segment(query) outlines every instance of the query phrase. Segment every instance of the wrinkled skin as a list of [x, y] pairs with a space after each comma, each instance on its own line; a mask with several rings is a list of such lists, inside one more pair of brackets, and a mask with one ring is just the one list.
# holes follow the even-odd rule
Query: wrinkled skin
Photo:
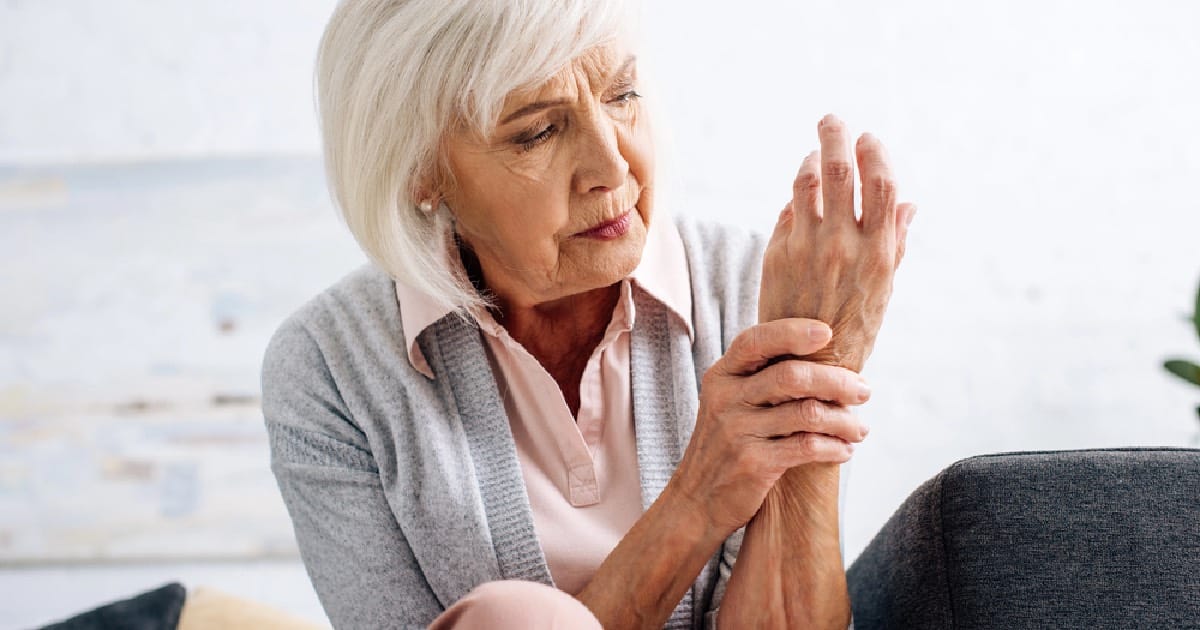
[[861, 220], [855, 218], [853, 179], [854, 173], [843, 123], [829, 115], [818, 126], [822, 151], [811, 153], [802, 164], [793, 184], [793, 197], [781, 213], [765, 254], [759, 305], [760, 322], [793, 316], [819, 320], [831, 326], [834, 335], [830, 344], [806, 359], [860, 372], [874, 345], [891, 293], [894, 274], [904, 252], [908, 226], [916, 207], [896, 202], [896, 186], [883, 146], [876, 138], [865, 134], [856, 142], [855, 155], [861, 174], [863, 195]]

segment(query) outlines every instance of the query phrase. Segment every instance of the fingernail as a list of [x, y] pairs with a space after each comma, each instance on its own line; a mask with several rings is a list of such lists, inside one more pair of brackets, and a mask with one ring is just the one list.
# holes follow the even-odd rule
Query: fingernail
[[830, 113], [822, 118], [818, 125], [818, 130], [829, 124], [834, 124], [840, 122], [838, 118], [834, 114]]
[[830, 331], [827, 327], [819, 325], [810, 326], [808, 333], [812, 341], [824, 341], [828, 339], [830, 335]]
[[870, 399], [871, 392], [870, 388], [865, 381], [860, 380], [857, 385], [857, 392], [860, 402], [865, 402]]
[[916, 211], [915, 206], [909, 213], [906, 219], [906, 227], [910, 225], [913, 221], [915, 217]]

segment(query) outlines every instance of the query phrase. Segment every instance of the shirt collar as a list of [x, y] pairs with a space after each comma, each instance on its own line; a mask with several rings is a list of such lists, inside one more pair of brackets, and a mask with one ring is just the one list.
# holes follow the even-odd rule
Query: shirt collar
[[[669, 215], [659, 210], [649, 228], [641, 260], [630, 277], [641, 289], [668, 308], [685, 326], [690, 340], [694, 342], [694, 332], [691, 319], [692, 305], [690, 276], [682, 240]], [[410, 365], [430, 379], [433, 373], [418, 344], [418, 339], [422, 332], [452, 312], [424, 293], [397, 280], [395, 287]]]

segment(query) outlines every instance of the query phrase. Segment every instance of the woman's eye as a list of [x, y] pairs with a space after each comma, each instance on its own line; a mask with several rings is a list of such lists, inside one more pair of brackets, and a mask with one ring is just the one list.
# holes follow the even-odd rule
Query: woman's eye
[[614, 98], [612, 102], [620, 104], [625, 104], [642, 97], [643, 96], [634, 90], [630, 90], [625, 92]]
[[550, 138], [556, 130], [555, 125], [549, 125], [540, 132], [535, 135], [518, 139], [517, 142], [520, 146], [522, 151], [528, 151]]

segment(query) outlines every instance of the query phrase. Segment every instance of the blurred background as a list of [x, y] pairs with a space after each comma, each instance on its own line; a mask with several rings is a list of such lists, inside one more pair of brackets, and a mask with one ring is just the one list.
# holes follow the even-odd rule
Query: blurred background
[[[1163, 0], [1134, 3], [1033, 0], [987, 3], [804, 0], [800, 2], [651, 2], [646, 9], [644, 63], [654, 75], [639, 91], [660, 103], [671, 142], [659, 150], [673, 181], [670, 211], [767, 231], [787, 198], [799, 160], [817, 145], [815, 123], [828, 111], [881, 138], [891, 152], [903, 197], [920, 205], [886, 324], [866, 373], [875, 397], [860, 413], [874, 428], [849, 470], [845, 528], [850, 561], [911, 490], [957, 458], [988, 452], [1130, 445], [1194, 446], [1200, 391], [1168, 376], [1160, 365], [1169, 355], [1200, 356], [1200, 345], [1188, 323], [1200, 266], [1200, 4]], [[317, 40], [335, 1], [6, 0], [0, 11], [0, 627], [30, 627], [173, 580], [219, 588], [320, 621], [323, 615], [296, 554], [291, 527], [271, 476], [259, 405], [258, 367], [267, 338], [287, 313], [365, 261], [327, 199], [312, 98], [311, 71]]]

